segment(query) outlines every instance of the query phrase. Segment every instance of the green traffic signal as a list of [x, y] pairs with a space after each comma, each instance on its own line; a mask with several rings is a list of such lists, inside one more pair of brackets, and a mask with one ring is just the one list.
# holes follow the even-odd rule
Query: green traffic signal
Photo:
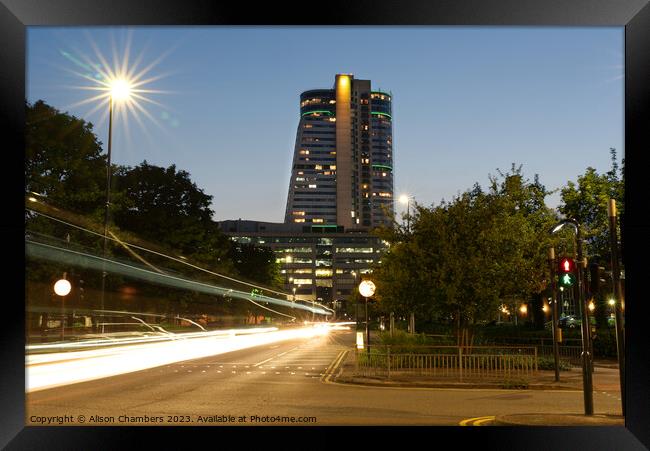
[[571, 286], [575, 284], [576, 278], [574, 274], [568, 273], [566, 273], [559, 276], [559, 284], [562, 286]]

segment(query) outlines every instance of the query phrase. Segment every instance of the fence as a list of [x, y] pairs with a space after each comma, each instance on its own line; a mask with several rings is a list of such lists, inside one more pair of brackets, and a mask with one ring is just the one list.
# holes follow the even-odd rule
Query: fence
[[528, 347], [480, 346], [467, 347], [447, 346], [375, 346], [365, 350], [357, 350], [355, 354], [355, 371], [357, 375], [375, 377], [390, 377], [409, 375], [459, 379], [460, 381], [472, 379], [499, 379], [504, 380], [525, 379], [538, 371], [537, 348], [533, 346]]

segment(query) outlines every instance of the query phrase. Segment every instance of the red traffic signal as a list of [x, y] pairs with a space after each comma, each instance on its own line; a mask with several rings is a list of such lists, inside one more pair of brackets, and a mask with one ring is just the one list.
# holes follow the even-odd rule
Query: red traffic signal
[[575, 264], [573, 260], [574, 259], [567, 258], [565, 257], [559, 260], [559, 272], [562, 273], [572, 273], [575, 269]]

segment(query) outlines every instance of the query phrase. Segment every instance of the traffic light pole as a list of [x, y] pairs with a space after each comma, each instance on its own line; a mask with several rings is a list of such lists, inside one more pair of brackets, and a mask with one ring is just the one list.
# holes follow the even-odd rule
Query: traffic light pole
[[620, 270], [618, 254], [617, 235], [616, 201], [610, 198], [608, 206], [609, 225], [610, 231], [611, 255], [613, 284], [615, 303], [615, 322], [620, 383], [622, 406], [622, 413], [625, 417], [626, 409], [625, 384], [625, 353], [624, 328], [622, 310], [624, 301], [622, 295], [620, 276]]
[[561, 332], [558, 326], [558, 311], [555, 281], [555, 254], [554, 249], [552, 246], [549, 251], [549, 257], [551, 289], [552, 313], [552, 326], [553, 348], [554, 359], [555, 381], [559, 383], [559, 343], [561, 340]]
[[579, 302], [581, 307], [582, 335], [582, 344], [583, 348], [582, 357], [583, 387], [583, 391], [585, 411], [585, 415], [593, 415], [594, 411], [593, 402], [593, 386], [591, 366], [590, 326], [589, 319], [587, 302], [585, 297], [584, 280], [582, 244], [582, 239], [579, 225], [574, 223], [576, 229], [577, 251], [577, 258], [578, 264], [576, 264], [577, 280], [579, 296]]

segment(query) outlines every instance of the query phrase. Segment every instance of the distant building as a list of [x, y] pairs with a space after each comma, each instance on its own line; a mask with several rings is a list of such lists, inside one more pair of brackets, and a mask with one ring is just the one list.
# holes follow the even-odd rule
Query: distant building
[[345, 231], [360, 230], [366, 231], [383, 224], [389, 225], [394, 210], [393, 199], [392, 101], [392, 94], [372, 89], [370, 80], [357, 80], [350, 74], [336, 74], [333, 89], [323, 89], [304, 91], [300, 96], [300, 120], [297, 132], [292, 169], [285, 214], [285, 223], [312, 225], [322, 224], [343, 226]]
[[346, 301], [363, 277], [370, 273], [372, 264], [379, 262], [385, 246], [380, 239], [365, 232], [343, 232], [333, 227], [312, 226], [239, 220], [220, 221], [221, 230], [235, 242], [270, 247], [275, 253], [284, 281], [284, 291], [293, 295], [295, 287], [295, 300], [323, 302], [330, 305], [337, 301]]
[[275, 253], [283, 275], [285, 291], [297, 300], [322, 302], [336, 308], [335, 303], [347, 301], [360, 281], [370, 273], [372, 265], [379, 262], [386, 245], [369, 231], [384, 224], [390, 227], [394, 210], [393, 199], [392, 102], [392, 93], [371, 89], [371, 80], [356, 80], [351, 74], [336, 74], [333, 89], [307, 90], [300, 95], [300, 119], [297, 132], [284, 224], [233, 219], [219, 223], [223, 232], [237, 242], [270, 247]]

